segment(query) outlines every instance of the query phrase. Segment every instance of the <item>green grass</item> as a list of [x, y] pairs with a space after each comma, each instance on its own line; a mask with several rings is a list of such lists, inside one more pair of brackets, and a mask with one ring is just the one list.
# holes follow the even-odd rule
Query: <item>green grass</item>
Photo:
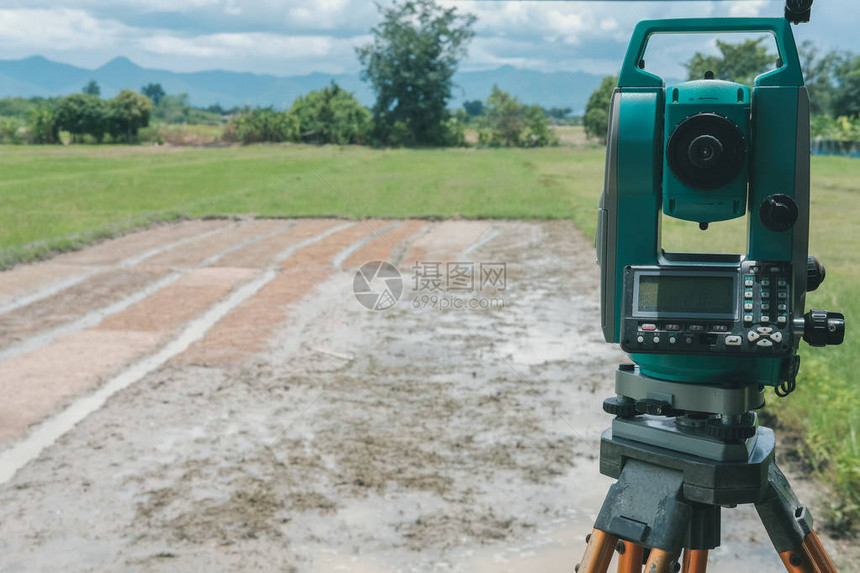
[[[178, 218], [254, 214], [262, 216], [435, 217], [570, 219], [590, 238], [595, 232], [597, 203], [603, 179], [603, 149], [588, 146], [541, 149], [506, 149], [388, 150], [282, 145], [203, 149], [159, 150], [107, 146], [55, 148], [0, 146], [0, 266], [31, 259], [155, 221]], [[802, 346], [803, 365], [797, 391], [784, 401], [771, 396], [769, 409], [776, 412], [782, 425], [801, 432], [803, 453], [835, 493], [831, 518], [860, 520], [860, 392], [853, 375], [860, 370], [856, 317], [860, 317], [860, 254], [857, 227], [860, 216], [860, 160], [815, 157], [812, 164], [811, 252], [827, 265], [828, 277], [818, 292], [810, 293], [808, 305], [845, 312], [849, 331], [843, 346], [815, 349]], [[745, 228], [743, 220], [713, 226], [706, 233], [678, 221], [664, 220], [664, 244], [680, 250], [743, 250]]]
[[[263, 216], [317, 216], [559, 218], [579, 217], [584, 198], [568, 191], [571, 176], [594, 193], [586, 200], [593, 212], [593, 196], [600, 190], [601, 149], [556, 148], [541, 150], [398, 150], [280, 145], [158, 151], [137, 148], [80, 146], [71, 148], [3, 147], [0, 156], [0, 197], [3, 207], [0, 222], [0, 258], [7, 264], [36, 257], [121, 230], [165, 219], [251, 213]], [[563, 177], [541, 172], [554, 166], [563, 166]]]
[[856, 528], [860, 523], [860, 388], [856, 377], [860, 369], [860, 337], [858, 333], [860, 314], [860, 253], [858, 237], [858, 223], [860, 219], [860, 161], [843, 158], [822, 157], [813, 159], [810, 253], [818, 257], [826, 266], [827, 278], [820, 288], [807, 296], [807, 308], [822, 308], [842, 312], [846, 315], [847, 327], [845, 342], [840, 346], [821, 348], [801, 347], [803, 363], [796, 393], [775, 408], [783, 424], [803, 428], [805, 454], [823, 477], [840, 494], [832, 502], [832, 518], [837, 521], [852, 521]]

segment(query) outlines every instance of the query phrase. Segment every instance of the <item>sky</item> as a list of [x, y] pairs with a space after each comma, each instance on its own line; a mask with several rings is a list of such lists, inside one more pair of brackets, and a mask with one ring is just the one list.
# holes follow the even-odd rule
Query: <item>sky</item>
[[[0, 0], [0, 59], [17, 59], [37, 55], [87, 68], [96, 68], [117, 56], [124, 56], [145, 67], [181, 71], [221, 69], [287, 76], [314, 72], [351, 73], [360, 70], [353, 48], [370, 42], [370, 30], [380, 19], [374, 1], [365, 0]], [[782, 16], [784, 0], [688, 1], [547, 1], [439, 0], [443, 4], [476, 15], [475, 35], [461, 70], [491, 69], [504, 65], [543, 71], [581, 71], [603, 74], [616, 73], [632, 28], [638, 20], [649, 18], [724, 16]], [[798, 41], [811, 40], [825, 50], [836, 49], [860, 52], [860, 38], [856, 28], [860, 18], [860, 3], [856, 0], [815, 0], [812, 23], [794, 27]], [[645, 56], [668, 75], [682, 76], [681, 63], [696, 51], [713, 51], [715, 37], [688, 37], [667, 45], [656, 45]]]

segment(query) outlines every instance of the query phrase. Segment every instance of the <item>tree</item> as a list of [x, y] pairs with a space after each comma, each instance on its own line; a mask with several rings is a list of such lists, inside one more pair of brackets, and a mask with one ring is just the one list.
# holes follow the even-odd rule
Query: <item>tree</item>
[[8, 97], [4, 98], [0, 98], [0, 117], [8, 117], [27, 118], [36, 104], [33, 100], [22, 97]]
[[838, 65], [842, 61], [842, 57], [838, 52], [834, 51], [821, 55], [811, 41], [806, 40], [798, 47], [801, 64], [804, 75], [804, 82], [808, 89], [810, 100], [810, 110], [812, 115], [831, 114], [835, 89], [834, 83]]
[[609, 112], [612, 95], [615, 89], [618, 80], [617, 76], [606, 76], [598, 87], [590, 96], [586, 104], [585, 115], [583, 118], [583, 123], [585, 130], [587, 136], [605, 140], [608, 130], [609, 116]]
[[569, 115], [572, 111], [572, 108], [568, 107], [563, 108], [553, 107], [552, 108], [545, 110], [545, 114], [549, 117], [556, 119], [563, 119]]
[[689, 74], [688, 79], [692, 80], [703, 79], [708, 71], [713, 72], [716, 79], [731, 81], [751, 86], [756, 76], [773, 67], [777, 56], [769, 52], [767, 46], [761, 45], [764, 38], [754, 40], [748, 40], [734, 44], [717, 39], [717, 46], [720, 51], [721, 55], [706, 55], [697, 52], [685, 65]]
[[447, 140], [446, 121], [450, 115], [447, 109], [453, 86], [453, 77], [459, 62], [466, 55], [466, 46], [474, 35], [472, 27], [476, 17], [461, 14], [454, 8], [443, 8], [431, 0], [395, 0], [388, 8], [378, 5], [383, 17], [382, 23], [372, 29], [374, 37], [373, 43], [355, 49], [363, 67], [362, 79], [370, 82], [377, 98], [373, 109], [374, 135], [381, 143], [442, 145]]
[[860, 55], [844, 54], [836, 61], [834, 72], [836, 88], [833, 94], [832, 110], [835, 117], [860, 117]]
[[158, 106], [162, 99], [166, 94], [162, 87], [160, 83], [150, 83], [141, 88], [141, 94], [151, 99], [154, 105]]
[[509, 147], [522, 145], [522, 133], [526, 126], [526, 121], [523, 115], [521, 106], [517, 98], [503, 91], [495, 84], [491, 93], [488, 97], [485, 109], [485, 123], [486, 129], [480, 133], [481, 143], [493, 146], [502, 146]]
[[29, 131], [28, 138], [32, 143], [43, 144], [51, 144], [59, 142], [59, 127], [57, 124], [55, 114], [53, 108], [48, 104], [42, 103], [31, 109], [29, 120]]
[[474, 100], [472, 101], [467, 101], [463, 103], [463, 108], [469, 117], [476, 117], [484, 115], [484, 106], [482, 100]]
[[180, 94], [170, 95], [162, 94], [159, 99], [159, 103], [155, 105], [155, 100], [153, 100], [154, 105], [153, 112], [153, 118], [165, 123], [171, 124], [188, 123], [191, 113], [191, 108], [187, 94]]
[[483, 127], [479, 133], [479, 142], [485, 145], [510, 147], [521, 146], [543, 146], [555, 143], [556, 140], [549, 126], [548, 121], [543, 109], [539, 105], [528, 106], [520, 104], [517, 98], [503, 91], [495, 85], [484, 107], [485, 113]]
[[111, 116], [110, 133], [114, 139], [124, 138], [126, 142], [132, 142], [136, 137], [139, 129], [148, 125], [152, 108], [152, 100], [145, 96], [131, 90], [125, 89], [110, 101]]
[[100, 96], [100, 88], [98, 84], [95, 80], [90, 80], [87, 85], [86, 84], [82, 90], [82, 93], [96, 96]]
[[533, 147], [552, 145], [557, 143], [557, 138], [549, 125], [548, 119], [544, 109], [539, 104], [525, 107], [524, 114], [527, 125], [527, 129], [525, 135], [524, 140], [527, 145]]
[[247, 144], [253, 143], [295, 141], [299, 139], [299, 121], [292, 113], [276, 111], [270, 108], [257, 108], [253, 110], [248, 110], [231, 119], [225, 129], [223, 138], [227, 141], [235, 141]]
[[82, 141], [84, 135], [88, 134], [93, 136], [99, 142], [103, 139], [104, 135], [109, 129], [109, 125], [111, 112], [105, 102], [96, 95], [81, 93], [67, 96], [59, 100], [54, 113], [54, 117], [57, 128], [70, 132], [73, 141]]
[[350, 93], [333, 82], [330, 86], [309, 93], [298, 98], [293, 104], [289, 112], [297, 118], [301, 134], [300, 139], [305, 142], [322, 144], [331, 143], [343, 145], [353, 143], [361, 143], [365, 141], [370, 127], [370, 112]]

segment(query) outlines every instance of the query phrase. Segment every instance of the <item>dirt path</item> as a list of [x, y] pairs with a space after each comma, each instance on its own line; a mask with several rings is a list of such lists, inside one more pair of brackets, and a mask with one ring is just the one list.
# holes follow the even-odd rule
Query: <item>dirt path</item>
[[[610, 420], [599, 410], [602, 399], [612, 391], [612, 371], [625, 355], [601, 340], [593, 248], [567, 223], [371, 221], [247, 221], [187, 222], [143, 232], [0, 276], [0, 482], [0, 565], [1, 571], [265, 571], [385, 573], [416, 571], [508, 572], [572, 571], [610, 480], [598, 475], [596, 442]], [[782, 571], [751, 507], [724, 512], [724, 546], [713, 553], [711, 571]], [[383, 311], [367, 311], [352, 295], [356, 268], [373, 259], [396, 262], [403, 276], [403, 293], [397, 305]], [[445, 262], [473, 262], [474, 285], [448, 297], [432, 289], [434, 268], [451, 278]], [[505, 262], [505, 282], [482, 280], [482, 269], [497, 269]], [[825, 541], [837, 557], [848, 561], [848, 548]], [[458, 304], [476, 300], [477, 310], [433, 308]], [[800, 482], [799, 494], [814, 497], [813, 487]]]

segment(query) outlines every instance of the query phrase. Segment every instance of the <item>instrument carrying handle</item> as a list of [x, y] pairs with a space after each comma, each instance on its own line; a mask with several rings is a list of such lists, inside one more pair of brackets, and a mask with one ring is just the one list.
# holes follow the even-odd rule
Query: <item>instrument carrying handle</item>
[[677, 19], [647, 20], [639, 22], [635, 28], [625, 56], [619, 78], [618, 87], [624, 88], [637, 87], [663, 87], [663, 80], [658, 76], [645, 71], [639, 67], [645, 52], [650, 37], [657, 34], [728, 33], [770, 33], [774, 36], [782, 66], [758, 76], [755, 81], [755, 86], [803, 86], [803, 77], [795, 41], [789, 21], [783, 18], [707, 18], [705, 19]]

